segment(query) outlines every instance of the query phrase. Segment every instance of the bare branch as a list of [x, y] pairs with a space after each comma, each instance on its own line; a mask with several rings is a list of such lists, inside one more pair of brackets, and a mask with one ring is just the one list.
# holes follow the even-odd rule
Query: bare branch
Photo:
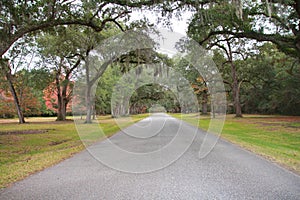
[[101, 10], [102, 12], [102, 9], [109, 3], [105, 2], [103, 4], [99, 6], [99, 7], [92, 17], [90, 18], [90, 22], [91, 21], [98, 15]]

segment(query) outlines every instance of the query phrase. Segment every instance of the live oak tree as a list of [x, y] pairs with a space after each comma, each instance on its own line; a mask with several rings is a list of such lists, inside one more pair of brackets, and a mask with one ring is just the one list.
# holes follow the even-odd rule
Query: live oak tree
[[52, 70], [54, 74], [54, 79], [55, 87], [49, 87], [56, 92], [57, 99], [57, 121], [61, 121], [66, 120], [67, 107], [72, 98], [73, 83], [72, 79], [76, 74], [76, 70], [80, 65], [82, 60], [81, 53], [84, 50], [81, 43], [82, 34], [83, 30], [79, 27], [69, 26], [68, 28], [64, 27], [59, 27], [55, 28], [47, 33], [44, 33], [39, 36], [37, 41], [40, 53], [44, 62], [44, 66]]
[[214, 0], [200, 4], [195, 2], [188, 4], [194, 8], [195, 12], [189, 26], [189, 32], [197, 32], [201, 37], [197, 39], [201, 45], [208, 42], [213, 38], [219, 35], [229, 35], [236, 38], [244, 38], [253, 39], [261, 42], [264, 41], [268, 41], [274, 43], [278, 49], [288, 55], [300, 59], [300, 2], [297, 0], [274, 0], [270, 1], [266, 0], [262, 1], [240, 0]]
[[[232, 92], [232, 96], [235, 114], [235, 117], [242, 117], [242, 107], [240, 97], [241, 85], [242, 87], [243, 82], [247, 81], [249, 80], [244, 79], [241, 74], [238, 73], [241, 72], [237, 69], [238, 67], [233, 57], [237, 57], [242, 54], [241, 59], [246, 59], [246, 57], [238, 46], [242, 44], [241, 40], [239, 40], [233, 41], [235, 40], [228, 38], [223, 39], [225, 40], [221, 40], [225, 43], [223, 44], [219, 41], [213, 44], [215, 45], [221, 50], [222, 50], [226, 58], [221, 64], [219, 68], [223, 76], [224, 82], [226, 84], [228, 84]], [[229, 65], [229, 69], [226, 73], [226, 65]]]

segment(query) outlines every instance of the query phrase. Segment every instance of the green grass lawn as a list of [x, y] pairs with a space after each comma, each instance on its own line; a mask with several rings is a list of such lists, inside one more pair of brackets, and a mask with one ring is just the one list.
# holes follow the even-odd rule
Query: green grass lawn
[[[246, 149], [263, 156], [299, 174], [300, 174], [300, 117], [277, 116], [255, 115], [246, 115], [242, 118], [234, 118], [233, 115], [228, 115], [222, 132], [221, 137]], [[198, 114], [185, 114], [181, 116], [181, 114], [170, 114], [173, 116], [183, 120], [196, 126], [198, 126], [198, 122], [200, 128], [207, 130], [210, 122], [210, 116], [200, 117], [200, 124], [198, 121]]]
[[[10, 184], [14, 182], [22, 179], [33, 173], [55, 164], [71, 156], [75, 153], [82, 151], [84, 146], [76, 130], [74, 122], [71, 120], [63, 122], [56, 122], [54, 118], [29, 118], [27, 124], [18, 124], [16, 119], [12, 120], [0, 120], [0, 188], [6, 187]], [[110, 136], [119, 131], [121, 129], [110, 116], [100, 116], [99, 119], [103, 134], [96, 137], [89, 136], [89, 143], [84, 144], [89, 144], [102, 139], [106, 136]], [[148, 114], [133, 116], [133, 120], [129, 121], [124, 118], [124, 123], [121, 124], [121, 127], [125, 127], [148, 116]], [[99, 126], [99, 124], [96, 123], [92, 124], [83, 124], [79, 126], [84, 126], [86, 130], [92, 130], [87, 127], [95, 126]]]

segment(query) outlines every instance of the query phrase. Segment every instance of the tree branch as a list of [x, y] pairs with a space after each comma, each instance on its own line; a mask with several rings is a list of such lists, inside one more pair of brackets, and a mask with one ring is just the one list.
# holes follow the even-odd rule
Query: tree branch
[[218, 31], [213, 31], [208, 34], [206, 38], [199, 42], [200, 45], [202, 45], [206, 42], [212, 37], [218, 35], [231, 35], [235, 38], [244, 38], [253, 39], [259, 41], [268, 41], [273, 43], [277, 45], [280, 50], [289, 55], [299, 58], [300, 56], [300, 52], [297, 46], [297, 41], [295, 41], [295, 38], [286, 36], [282, 36], [278, 34], [266, 34], [258, 33], [254, 31], [242, 32], [235, 32], [228, 30], [222, 30]]

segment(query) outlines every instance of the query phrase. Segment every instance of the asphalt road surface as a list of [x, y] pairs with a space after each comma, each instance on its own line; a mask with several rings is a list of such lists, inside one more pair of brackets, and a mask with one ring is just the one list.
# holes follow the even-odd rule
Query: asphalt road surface
[[[204, 140], [205, 133], [181, 121], [162, 114], [156, 114], [126, 129], [126, 134], [120, 132], [107, 140], [98, 143], [86, 150], [54, 166], [33, 175], [1, 191], [0, 200], [9, 199], [104, 199], [110, 200], [119, 199], [123, 200], [128, 199], [236, 199], [300, 199], [300, 177], [289, 171], [256, 155], [227, 142], [220, 140], [210, 153], [204, 159], [199, 159], [198, 155], [199, 149]], [[145, 155], [149, 152], [159, 153], [150, 157], [144, 157], [142, 161], [131, 156], [119, 156], [114, 152], [110, 141], [124, 150], [138, 154]], [[193, 131], [197, 131], [196, 137], [187, 151], [174, 162], [168, 165], [169, 161], [177, 158], [180, 153], [177, 149], [184, 150], [190, 141]], [[140, 173], [144, 171], [149, 171], [161, 165], [161, 169], [152, 172]], [[167, 151], [163, 152], [158, 151], [169, 144], [171, 146]], [[103, 165], [99, 160], [104, 153], [109, 156], [103, 158]], [[175, 134], [181, 135], [174, 143]], [[139, 172], [135, 173], [122, 172], [118, 170], [126, 171]], [[216, 136], [208, 135], [212, 138]], [[114, 169], [106, 165], [111, 165]], [[182, 133], [186, 134], [185, 138]]]

